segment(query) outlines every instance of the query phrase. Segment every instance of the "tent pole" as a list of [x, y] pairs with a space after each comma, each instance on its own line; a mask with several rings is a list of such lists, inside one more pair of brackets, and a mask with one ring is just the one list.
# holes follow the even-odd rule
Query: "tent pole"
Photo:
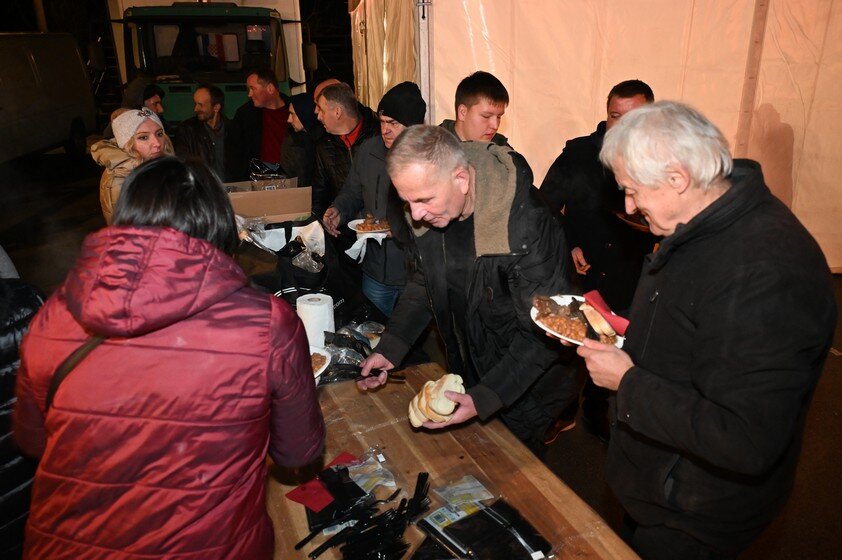
[[430, 43], [430, 24], [432, 8], [432, 0], [416, 0], [415, 4], [418, 12], [418, 28], [417, 39], [418, 41], [417, 50], [419, 58], [419, 87], [428, 107], [427, 116], [427, 124], [433, 124], [436, 122], [435, 115], [435, 108], [433, 102], [433, 82], [431, 73], [432, 69]]
[[734, 152], [735, 157], [744, 158], [748, 156], [748, 146], [753, 116], [763, 49], [763, 45], [770, 0], [756, 0], [750, 36], [750, 42], [747, 57], [740, 108]]

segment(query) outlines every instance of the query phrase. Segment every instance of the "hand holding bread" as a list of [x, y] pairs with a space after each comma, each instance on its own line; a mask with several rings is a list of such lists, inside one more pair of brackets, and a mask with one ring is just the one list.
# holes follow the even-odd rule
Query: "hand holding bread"
[[461, 394], [465, 393], [463, 382], [460, 376], [453, 374], [446, 374], [436, 381], [428, 381], [411, 401], [409, 405], [409, 419], [413, 427], [419, 428], [426, 422], [445, 423], [450, 420], [456, 407], [456, 403], [445, 396], [445, 391], [450, 391]]

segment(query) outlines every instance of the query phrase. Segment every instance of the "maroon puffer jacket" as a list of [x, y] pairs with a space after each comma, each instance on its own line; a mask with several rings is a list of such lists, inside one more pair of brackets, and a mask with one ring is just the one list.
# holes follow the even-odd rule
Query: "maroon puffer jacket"
[[[27, 558], [118, 559], [256, 559], [272, 557], [273, 528], [265, 509], [266, 452], [284, 466], [300, 466], [320, 456], [325, 430], [313, 380], [306, 337], [298, 317], [284, 301], [248, 289], [244, 273], [232, 259], [207, 243], [168, 228], [110, 227], [88, 237], [75, 267], [33, 321], [23, 345], [14, 420], [17, 440], [26, 453], [43, 456], [36, 475], [25, 545]], [[75, 368], [59, 388], [45, 422], [43, 409], [50, 379], [59, 363], [86, 339], [86, 332], [107, 335], [108, 339]]]

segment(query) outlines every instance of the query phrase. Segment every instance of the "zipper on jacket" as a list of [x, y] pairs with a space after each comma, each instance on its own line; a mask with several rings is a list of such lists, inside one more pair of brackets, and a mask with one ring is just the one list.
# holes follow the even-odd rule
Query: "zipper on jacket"
[[656, 288], [653, 294], [650, 296], [649, 300], [653, 305], [647, 330], [640, 356], [640, 360], [645, 356], [652, 330], [652, 326], [654, 322], [656, 316], [658, 304], [657, 301], [659, 294], [659, 290]]

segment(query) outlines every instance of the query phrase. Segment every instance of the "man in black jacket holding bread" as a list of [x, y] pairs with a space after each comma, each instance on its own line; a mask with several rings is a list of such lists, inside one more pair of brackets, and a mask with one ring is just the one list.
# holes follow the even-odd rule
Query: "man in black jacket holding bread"
[[555, 345], [535, 326], [530, 317], [533, 296], [569, 293], [566, 251], [563, 232], [532, 186], [532, 173], [526, 161], [510, 148], [482, 142], [462, 142], [441, 127], [418, 125], [406, 129], [394, 143], [387, 158], [387, 170], [400, 197], [408, 203], [414, 225], [412, 232], [413, 269], [375, 353], [363, 363], [363, 375], [379, 371], [359, 383], [365, 389], [385, 383], [387, 371], [398, 365], [431, 319], [435, 319], [447, 351], [448, 370], [465, 378], [466, 394], [446, 393], [459, 406], [446, 423], [425, 422], [424, 427], [434, 429], [464, 422], [476, 416], [484, 420], [498, 413], [512, 432], [540, 457], [544, 449], [543, 436], [550, 423], [578, 394], [574, 371], [563, 363]]
[[748, 546], [783, 507], [791, 487], [800, 449], [807, 409], [832, 341], [836, 316], [831, 276], [821, 249], [791, 211], [767, 189], [758, 163], [732, 159], [722, 133], [700, 113], [680, 103], [660, 102], [630, 111], [605, 136], [600, 157], [613, 171], [625, 194], [626, 212], [641, 211], [653, 233], [664, 237], [657, 252], [647, 256], [631, 307], [629, 327], [623, 349], [586, 341], [578, 350], [596, 384], [616, 392], [611, 413], [612, 428], [606, 468], [607, 481], [630, 516], [631, 545], [645, 559], [702, 558], [731, 559]]

